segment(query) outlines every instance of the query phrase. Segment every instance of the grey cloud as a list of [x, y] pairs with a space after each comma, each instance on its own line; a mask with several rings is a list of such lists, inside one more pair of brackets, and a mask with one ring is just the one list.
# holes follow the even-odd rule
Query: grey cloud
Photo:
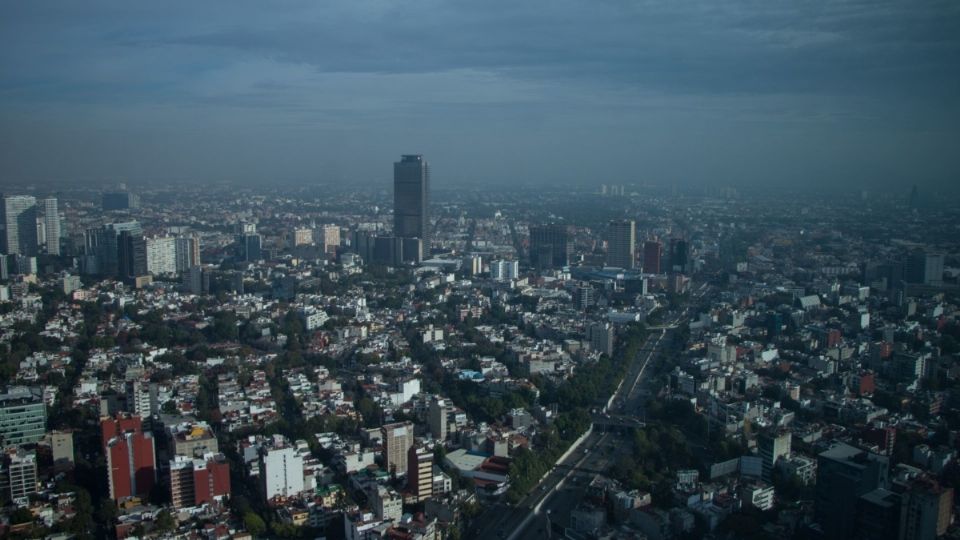
[[[543, 178], [585, 179], [583, 170], [624, 178], [647, 174], [654, 177], [760, 181], [784, 172], [809, 170], [803, 159], [818, 159], [817, 171], [837, 170], [837, 176], [903, 181], [903, 172], [940, 182], [960, 170], [959, 159], [942, 150], [944, 141], [960, 138], [960, 3], [955, 2], [829, 1], [815, 2], [620, 1], [486, 2], [446, 1], [395, 2], [358, 0], [346, 2], [60, 2], [8, 2], [0, 19], [0, 141], [13, 141], [0, 154], [9, 171], [26, 176], [52, 174], [56, 166], [30, 162], [36, 145], [63, 150], [62, 172], [137, 171], [174, 167], [158, 158], [191, 139], [176, 174], [262, 174], [277, 162], [288, 177], [312, 175], [305, 147], [322, 147], [361, 162], [364, 150], [385, 160], [411, 143], [447, 156], [434, 158], [436, 166], [488, 174], [538, 174]], [[555, 159], [559, 163], [485, 163], [489, 151], [521, 157], [525, 151], [533, 160]], [[107, 153], [118, 141], [140, 159], [136, 166]], [[62, 147], [79, 132], [88, 138], [85, 153]], [[784, 159], [782, 168], [768, 158], [745, 159], [756, 147]], [[700, 169], [665, 157], [673, 154], [703, 157]], [[232, 148], [249, 148], [242, 167], [230, 163]], [[572, 164], [578, 148], [591, 147], [590, 162]], [[380, 175], [375, 165], [360, 165], [359, 176]], [[865, 141], [893, 150], [877, 155]]]

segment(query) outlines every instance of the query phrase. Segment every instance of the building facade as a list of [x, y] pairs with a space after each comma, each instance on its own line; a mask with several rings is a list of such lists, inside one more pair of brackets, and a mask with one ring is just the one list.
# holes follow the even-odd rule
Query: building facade
[[60, 255], [61, 251], [61, 224], [58, 206], [58, 200], [55, 198], [48, 198], [44, 200], [44, 213], [43, 218], [46, 253], [52, 255]]
[[5, 254], [17, 254], [27, 256], [36, 256], [38, 251], [37, 214], [36, 199], [31, 196], [4, 196], [3, 201], [3, 211], [2, 220], [5, 228], [2, 249]]
[[608, 231], [608, 248], [606, 262], [607, 266], [629, 269], [635, 268], [636, 258], [636, 229], [634, 220], [618, 220], [609, 222]]
[[412, 422], [401, 422], [386, 425], [381, 428], [382, 435], [385, 467], [389, 471], [398, 475], [404, 475], [407, 471], [407, 454], [413, 443], [414, 431]]
[[43, 399], [42, 387], [23, 387], [9, 387], [6, 392], [0, 394], [0, 442], [4, 445], [18, 445], [36, 443], [44, 437], [46, 428], [46, 408]]
[[565, 267], [569, 265], [572, 252], [572, 245], [570, 241], [568, 228], [564, 225], [556, 224], [531, 226], [529, 230], [529, 256], [531, 266], [540, 269]]
[[394, 163], [394, 236], [401, 238], [418, 238], [422, 241], [424, 253], [430, 253], [432, 235], [430, 231], [429, 206], [430, 172], [428, 162], [424, 160], [422, 155], [403, 155], [400, 161]]

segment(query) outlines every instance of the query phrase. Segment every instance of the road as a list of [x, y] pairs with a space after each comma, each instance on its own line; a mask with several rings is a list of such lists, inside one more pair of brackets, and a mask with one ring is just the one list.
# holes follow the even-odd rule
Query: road
[[[612, 463], [610, 456], [616, 448], [623, 446], [617, 434], [594, 432], [589, 435], [552, 469], [534, 490], [516, 505], [498, 503], [491, 506], [474, 522], [477, 526], [468, 532], [469, 538], [506, 538], [510, 540], [526, 538], [528, 534], [536, 534], [538, 519], [533, 518], [541, 513], [542, 506], [548, 506], [552, 515], [562, 515], [565, 508], [573, 509], [585, 484], [595, 471], [606, 471]], [[612, 405], [607, 411], [608, 415], [625, 414], [635, 407], [640, 394], [640, 382], [646, 373], [646, 367], [661, 345], [668, 330], [663, 329], [648, 335], [618, 390], [613, 396]], [[597, 416], [596, 421], [606, 420], [604, 416]]]
[[[474, 521], [474, 527], [467, 531], [467, 537], [475, 539], [500, 538], [511, 540], [548, 538], [550, 534], [550, 525], [568, 526], [570, 513], [582, 500], [586, 486], [595, 475], [607, 471], [622, 451], [629, 451], [630, 443], [624, 432], [602, 432], [594, 429], [581, 443], [573, 448], [520, 503], [513, 505], [499, 503], [492, 505]], [[689, 320], [690, 313], [711, 289], [704, 284], [690, 295], [692, 302], [667, 324], [649, 328], [651, 332], [628, 369], [623, 381], [612, 397], [606, 412], [595, 416], [593, 425], [601, 425], [613, 419], [635, 418], [643, 415], [642, 407], [651, 391], [656, 389], [648, 388], [646, 376], [652, 371], [653, 365], [662, 355], [664, 346], [672, 343], [671, 333]]]

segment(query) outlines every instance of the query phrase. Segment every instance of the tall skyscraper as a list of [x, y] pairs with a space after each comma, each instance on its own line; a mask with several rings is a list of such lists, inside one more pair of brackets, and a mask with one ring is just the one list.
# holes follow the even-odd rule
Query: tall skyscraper
[[607, 265], [609, 266], [627, 269], [633, 269], [635, 266], [636, 252], [635, 246], [636, 242], [635, 223], [633, 220], [617, 220], [609, 222], [608, 231], [608, 240]]
[[3, 223], [5, 228], [3, 238], [3, 252], [9, 254], [18, 254], [28, 256], [37, 256], [37, 216], [36, 199], [31, 196], [6, 196], [3, 200]]
[[129, 231], [123, 231], [119, 234], [118, 244], [119, 276], [123, 278], [133, 278], [146, 275], [148, 273], [147, 260], [147, 246], [146, 241], [141, 234]]
[[686, 240], [680, 239], [671, 239], [670, 244], [670, 269], [675, 272], [688, 273], [692, 271], [690, 260], [690, 249], [689, 244]]
[[662, 245], [659, 241], [647, 241], [644, 245], [643, 258], [643, 269], [644, 273], [657, 274], [661, 273]]
[[430, 225], [429, 214], [429, 193], [430, 175], [428, 163], [424, 160], [422, 155], [403, 155], [400, 162], [394, 162], [394, 236], [401, 238], [418, 238], [422, 240], [424, 254], [430, 253], [432, 235], [429, 229]]
[[409, 422], [402, 422], [386, 425], [381, 427], [384, 452], [384, 461], [387, 469], [392, 472], [398, 475], [402, 475], [407, 472], [408, 458], [408, 452], [413, 443], [414, 437], [413, 428], [413, 424]]
[[46, 248], [46, 252], [51, 255], [60, 255], [61, 225], [58, 207], [58, 200], [55, 198], [48, 198], [44, 200], [44, 213], [43, 220]]
[[563, 267], [569, 265], [570, 258], [572, 253], [572, 245], [569, 239], [569, 233], [566, 225], [554, 224], [549, 225], [531, 226], [529, 232], [530, 264], [539, 269]]
[[201, 265], [200, 252], [200, 241], [198, 237], [194, 236], [177, 236], [176, 241], [175, 253], [176, 261], [176, 272], [184, 272], [195, 266]]

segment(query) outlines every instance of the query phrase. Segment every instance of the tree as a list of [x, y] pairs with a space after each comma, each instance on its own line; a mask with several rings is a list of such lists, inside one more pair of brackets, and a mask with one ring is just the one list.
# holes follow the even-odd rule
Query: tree
[[155, 525], [158, 531], [163, 532], [169, 532], [174, 530], [176, 523], [169, 511], [164, 510], [158, 514], [155, 520]]
[[10, 518], [12, 524], [21, 524], [33, 522], [34, 518], [33, 513], [27, 508], [20, 508], [13, 513]]
[[252, 511], [249, 511], [244, 514], [244, 526], [249, 533], [254, 536], [259, 536], [265, 533], [267, 529], [266, 523], [264, 521], [261, 517]]

